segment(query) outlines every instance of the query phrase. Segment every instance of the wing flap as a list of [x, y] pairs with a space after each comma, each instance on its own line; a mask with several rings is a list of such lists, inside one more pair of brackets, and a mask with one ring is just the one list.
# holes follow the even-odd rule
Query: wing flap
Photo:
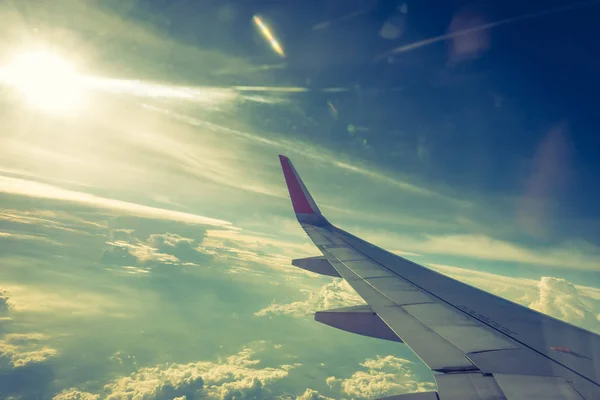
[[315, 312], [315, 320], [324, 324], [346, 331], [370, 337], [399, 342], [402, 341], [381, 319], [369, 306], [361, 305], [357, 306], [347, 307]]
[[545, 400], [585, 400], [571, 385], [562, 378], [558, 377], [544, 377], [523, 375], [507, 374], [494, 374], [494, 378], [508, 400], [544, 399]]
[[313, 257], [292, 260], [292, 265], [297, 267], [314, 273], [335, 277], [340, 277], [339, 273], [337, 272], [325, 257], [321, 256]]

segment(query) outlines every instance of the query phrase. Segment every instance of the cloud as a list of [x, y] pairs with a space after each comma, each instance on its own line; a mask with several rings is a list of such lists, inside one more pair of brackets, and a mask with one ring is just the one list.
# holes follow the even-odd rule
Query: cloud
[[[586, 286], [575, 285], [565, 279], [553, 277], [542, 277], [539, 281], [531, 279], [509, 277], [491, 273], [439, 264], [428, 264], [432, 269], [468, 284], [485, 290], [536, 310], [592, 331], [600, 333], [600, 289]], [[365, 303], [345, 280], [335, 279], [316, 291], [302, 290], [308, 294], [306, 300], [282, 304], [274, 303], [256, 312], [256, 316], [287, 315], [297, 317], [304, 317], [316, 311]]]
[[3, 176], [0, 176], [0, 193], [6, 193], [43, 199], [49, 199], [65, 201], [92, 207], [111, 210], [130, 215], [147, 218], [168, 220], [196, 224], [225, 227], [230, 227], [231, 223], [227, 221], [205, 217], [194, 214], [147, 206], [134, 203], [101, 197], [86, 193], [64, 189], [54, 186], [33, 181]]
[[287, 304], [273, 304], [255, 313], [258, 316], [281, 315], [286, 315], [298, 317], [304, 317], [317, 311], [353, 305], [364, 304], [364, 300], [353, 290], [347, 282], [341, 279], [334, 279], [333, 281], [322, 286], [318, 292], [310, 292], [307, 299], [303, 301], [299, 301]]
[[301, 395], [296, 397], [296, 400], [332, 400], [334, 399], [326, 396], [320, 395], [318, 391], [309, 388]]
[[0, 316], [6, 316], [8, 313], [11, 307], [11, 305], [9, 301], [9, 297], [8, 292], [1, 288], [0, 289]]
[[[225, 134], [263, 146], [274, 147], [281, 151], [291, 154], [296, 154], [330, 167], [334, 167], [344, 172], [350, 172], [368, 179], [377, 181], [400, 190], [419, 196], [432, 197], [453, 201], [460, 205], [465, 203], [461, 200], [452, 199], [429, 189], [399, 178], [388, 172], [383, 172], [372, 167], [365, 166], [356, 159], [349, 161], [341, 160], [334, 154], [325, 148], [301, 141], [273, 137], [269, 138], [249, 132], [225, 127], [189, 115], [177, 113], [159, 107], [149, 107], [154, 111], [167, 115], [175, 120], [186, 123], [193, 126], [216, 129]], [[242, 183], [243, 188], [249, 190], [280, 197], [281, 190], [266, 190], [263, 186], [251, 187], [246, 184]]]
[[549, 247], [530, 248], [511, 242], [495, 239], [489, 236], [478, 234], [425, 235], [418, 237], [399, 235], [392, 232], [375, 231], [366, 232], [361, 236], [383, 247], [394, 248], [398, 243], [402, 243], [402, 251], [415, 252], [421, 254], [435, 254], [457, 256], [483, 260], [512, 262], [561, 268], [575, 268], [585, 270], [596, 270], [599, 264], [600, 254], [600, 248], [590, 243], [584, 242], [567, 242]]
[[113, 295], [98, 292], [89, 288], [84, 291], [79, 287], [66, 286], [57, 291], [55, 286], [43, 286], [12, 284], [7, 283], [5, 286], [11, 297], [10, 299], [11, 309], [16, 313], [40, 313], [65, 314], [71, 316], [99, 316], [97, 315], [122, 317], [123, 304]]
[[53, 357], [57, 354], [56, 350], [44, 344], [48, 338], [44, 335], [36, 333], [31, 333], [27, 334], [9, 334], [0, 339], [0, 367], [5, 368], [16, 368], [28, 366], [29, 364], [41, 363]]
[[600, 333], [600, 297], [594, 299], [586, 298], [579, 291], [576, 286], [562, 278], [548, 277], [542, 277], [538, 284], [539, 294], [539, 298], [529, 304], [530, 308], [594, 331]]
[[[0, 331], [0, 370], [11, 370], [14, 368], [21, 368], [41, 363], [55, 356], [57, 353], [56, 349], [49, 347], [44, 343], [48, 340], [48, 336], [38, 333], [16, 333], [4, 334]], [[0, 288], [0, 317], [0, 321], [6, 318], [13, 308], [9, 300], [8, 292]]]
[[[260, 360], [255, 359], [256, 354], [265, 350], [267, 346], [265, 342], [259, 342], [245, 348], [238, 353], [215, 362], [203, 361], [184, 364], [163, 364], [152, 367], [141, 368], [132, 374], [115, 380], [105, 386], [105, 394], [101, 397], [111, 400], [122, 400], [134, 398], [142, 398], [148, 400], [183, 397], [189, 399], [195, 398], [232, 399], [249, 399], [270, 397], [270, 385], [288, 376], [290, 370], [296, 368], [300, 364], [288, 365], [282, 365], [275, 367], [259, 367]], [[82, 393], [75, 389], [63, 392], [62, 396], [75, 395]], [[69, 397], [59, 397], [60, 400], [71, 398]], [[94, 396], [88, 392], [83, 394], [89, 396]], [[94, 397], [80, 397], [85, 399]]]
[[106, 243], [112, 247], [105, 251], [102, 257], [102, 261], [106, 263], [119, 264], [119, 261], [123, 262], [123, 265], [130, 265], [132, 261], [143, 264], [149, 262], [153, 262], [165, 264], [171, 264], [178, 263], [180, 260], [176, 257], [169, 254], [161, 253], [155, 248], [142, 242], [138, 241], [134, 243], [122, 240]]
[[147, 241], [148, 243], [159, 251], [165, 254], [169, 254], [184, 262], [191, 262], [198, 261], [202, 254], [195, 249], [198, 245], [195, 239], [183, 237], [173, 233], [166, 233], [162, 234], [151, 234]]
[[[101, 262], [105, 264], [132, 267], [138, 265], [150, 266], [156, 264], [192, 265], [209, 260], [221, 252], [226, 253], [227, 249], [216, 249], [212, 252], [207, 252], [199, 244], [204, 234], [198, 235], [200, 240], [181, 236], [174, 233], [148, 233], [142, 228], [139, 232], [135, 229], [112, 229], [110, 235], [111, 241], [106, 242], [107, 247], [102, 255]], [[149, 271], [132, 268], [140, 272], [144, 273]]]
[[69, 388], [71, 389], [66, 389], [61, 392], [53, 397], [53, 400], [99, 400], [101, 396], [87, 392], [83, 392], [73, 388]]
[[575, 285], [565, 279], [554, 277], [542, 277], [539, 281], [530, 279], [508, 277], [490, 273], [436, 264], [431, 264], [431, 268], [454, 278], [510, 300], [589, 330], [600, 333], [600, 289], [586, 286]]
[[236, 260], [245, 262], [256, 263], [269, 267], [279, 269], [283, 266], [289, 265], [291, 259], [295, 258], [304, 257], [314, 254], [314, 246], [308, 243], [306, 237], [301, 244], [293, 240], [285, 240], [282, 236], [242, 230], [236, 231], [214, 230], [208, 230], [204, 239], [198, 249], [208, 254], [212, 254], [217, 257]]
[[384, 357], [378, 356], [374, 359], [366, 359], [361, 365], [364, 370], [354, 372], [351, 377], [344, 379], [333, 377], [327, 377], [326, 382], [332, 390], [336, 390], [355, 399], [367, 399], [398, 394], [418, 392], [435, 390], [435, 383], [424, 381], [417, 376], [411, 368], [413, 363], [407, 360], [389, 355]]

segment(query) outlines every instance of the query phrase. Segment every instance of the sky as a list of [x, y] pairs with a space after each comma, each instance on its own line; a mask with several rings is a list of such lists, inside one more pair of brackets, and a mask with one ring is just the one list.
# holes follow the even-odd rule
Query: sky
[[341, 332], [313, 321], [315, 311], [363, 303], [345, 282], [291, 267], [291, 259], [319, 255], [294, 218], [277, 155], [289, 155], [326, 217], [341, 228], [414, 261], [482, 289], [595, 332], [600, 332], [600, 245], [598, 199], [598, 114], [595, 107], [600, 61], [593, 56], [600, 2], [519, 1], [384, 1], [370, 0], [279, 2], [264, 1], [108, 0], [102, 2], [13, 0], [0, 3], [0, 239], [0, 399], [367, 399], [435, 389], [431, 373], [406, 346]]

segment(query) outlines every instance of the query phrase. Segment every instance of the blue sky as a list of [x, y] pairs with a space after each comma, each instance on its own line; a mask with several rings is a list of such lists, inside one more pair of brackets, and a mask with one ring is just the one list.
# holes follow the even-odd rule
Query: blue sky
[[[600, 331], [600, 243], [595, 178], [598, 174], [595, 99], [598, 62], [592, 55], [599, 4], [559, 9], [565, 2], [434, 2], [430, 4], [380, 1], [232, 2], [109, 1], [94, 5], [71, 0], [48, 3], [16, 1], [0, 5], [0, 128], [0, 396], [21, 399], [37, 398], [130, 399], [136, 394], [152, 399], [179, 398], [367, 399], [431, 388], [431, 374], [405, 346], [350, 335], [313, 322], [312, 312], [361, 302], [347, 284], [294, 269], [290, 259], [318, 254], [293, 217], [276, 155], [289, 155], [327, 217], [338, 226], [415, 261], [522, 304], [594, 331]], [[270, 27], [285, 56], [276, 53], [254, 25], [254, 15]], [[515, 17], [522, 19], [463, 35], [462, 30]], [[428, 45], [406, 46], [449, 33], [455, 35]]]

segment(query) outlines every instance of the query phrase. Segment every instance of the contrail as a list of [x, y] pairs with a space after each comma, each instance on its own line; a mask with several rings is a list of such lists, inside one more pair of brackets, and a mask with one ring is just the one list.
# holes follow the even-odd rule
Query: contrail
[[444, 41], [456, 37], [472, 33], [497, 27], [503, 25], [541, 17], [547, 15], [582, 8], [600, 3], [600, 0], [590, 0], [577, 3], [561, 6], [516, 16], [470, 28], [442, 35], [419, 41], [395, 48], [380, 55], [375, 58], [375, 62], [378, 62], [389, 55], [411, 51], [434, 43]]
[[351, 19], [369, 12], [374, 8], [369, 6], [369, 8], [357, 10], [348, 14], [343, 15], [343, 16], [322, 22], [315, 25], [312, 28], [313, 31], [324, 29], [330, 27], [334, 23], [340, 22]]

